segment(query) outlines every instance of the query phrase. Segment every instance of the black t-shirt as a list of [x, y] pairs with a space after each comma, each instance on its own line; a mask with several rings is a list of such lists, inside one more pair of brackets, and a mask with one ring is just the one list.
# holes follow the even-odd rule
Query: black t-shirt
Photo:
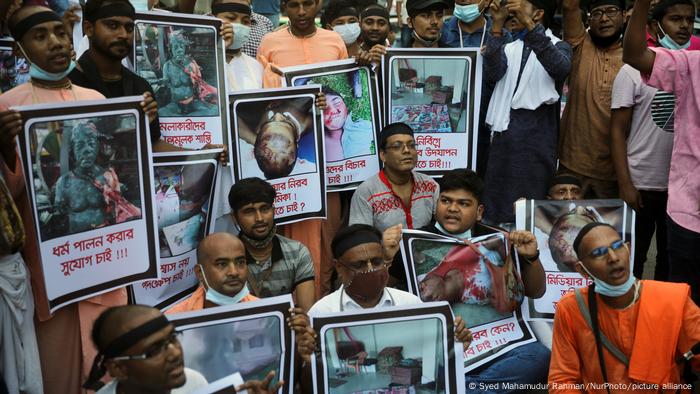
[[[100, 77], [96, 66], [92, 61], [87, 52], [78, 59], [78, 66], [68, 76], [72, 83], [82, 87], [95, 90], [101, 93], [107, 98], [115, 98], [134, 95], [142, 95], [146, 92], [150, 92], [155, 99], [154, 91], [149, 83], [143, 78], [122, 66], [122, 80], [110, 82], [103, 81]], [[150, 134], [151, 142], [154, 143], [160, 139], [160, 126], [158, 116], [150, 124]]]

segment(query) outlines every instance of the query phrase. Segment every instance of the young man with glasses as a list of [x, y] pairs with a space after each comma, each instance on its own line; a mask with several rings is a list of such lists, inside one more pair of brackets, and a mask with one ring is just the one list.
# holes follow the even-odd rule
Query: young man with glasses
[[[628, 246], [613, 227], [605, 223], [593, 222], [581, 229], [574, 242], [574, 248], [579, 260], [575, 269], [582, 275], [593, 280], [593, 285], [565, 295], [557, 305], [554, 322], [554, 332], [549, 377], [550, 393], [571, 392], [574, 386], [587, 387], [586, 392], [605, 392], [603, 384], [620, 385], [608, 388], [609, 392], [629, 392], [644, 388], [649, 392], [674, 391], [690, 388], [690, 383], [683, 387], [681, 376], [685, 362], [690, 362], [695, 372], [700, 371], [700, 356], [689, 351], [700, 342], [700, 309], [691, 299], [688, 285], [636, 279], [630, 270], [630, 254]], [[599, 389], [590, 385], [599, 384]]]
[[573, 52], [572, 64], [568, 85], [568, 97], [562, 120], [558, 143], [559, 165], [559, 173], [568, 173], [574, 175], [581, 180], [584, 198], [616, 198], [618, 194], [615, 172], [611, 157], [610, 144], [611, 93], [614, 79], [623, 64], [621, 39], [624, 26], [624, 3], [620, 0], [594, 0], [589, 4], [588, 31], [581, 18], [580, 0], [564, 0], [563, 5], [564, 27], [564, 39], [571, 45]]
[[[437, 183], [427, 175], [413, 171], [417, 162], [416, 146], [411, 127], [403, 123], [393, 123], [384, 127], [379, 134], [378, 143], [383, 169], [376, 175], [364, 181], [356, 190], [351, 201], [349, 224], [365, 224], [373, 226], [382, 232], [388, 228], [400, 224], [407, 229], [418, 229], [430, 223], [439, 194]], [[395, 280], [405, 281], [402, 265], [397, 264], [391, 273]]]
[[[94, 361], [90, 376], [84, 385], [85, 389], [96, 390], [96, 394], [141, 393], [190, 394], [208, 385], [207, 381], [201, 373], [184, 366], [183, 350], [179, 339], [180, 333], [175, 331], [175, 327], [157, 309], [141, 305], [129, 305], [108, 309], [97, 318], [92, 329], [92, 339], [99, 352]], [[270, 372], [264, 381], [248, 381], [236, 390], [247, 389], [250, 394], [275, 393], [284, 382], [279, 382], [271, 388], [270, 383], [275, 372]], [[105, 385], [100, 381], [107, 371], [114, 379]]]

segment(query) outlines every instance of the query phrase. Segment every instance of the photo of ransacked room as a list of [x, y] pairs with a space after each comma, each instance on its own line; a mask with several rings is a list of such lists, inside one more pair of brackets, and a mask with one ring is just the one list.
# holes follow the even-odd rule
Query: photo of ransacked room
[[269, 371], [276, 370], [275, 383], [280, 375], [280, 367], [282, 363], [282, 347], [280, 326], [281, 318], [273, 316], [259, 318], [235, 322], [229, 322], [185, 329], [181, 342], [185, 359], [185, 366], [198, 371], [204, 375], [208, 382], [213, 382], [238, 372], [242, 376], [244, 381], [253, 380], [263, 380]]
[[176, 256], [194, 250], [204, 235], [205, 225], [214, 176], [215, 163], [211, 162], [198, 163], [181, 165], [156, 165], [154, 169], [154, 190], [158, 222], [160, 246], [160, 257], [166, 257]]
[[445, 346], [444, 336], [445, 328], [443, 322], [435, 317], [426, 319], [395, 322], [378, 323], [327, 329], [323, 335], [325, 349], [324, 360], [326, 380], [329, 394], [396, 394], [445, 393]]
[[468, 72], [469, 62], [465, 59], [439, 58], [393, 58], [392, 62], [391, 91], [390, 101], [391, 105], [390, 122], [402, 122], [411, 126], [414, 132], [427, 133], [465, 132], [467, 123], [466, 98], [464, 91], [468, 84]]

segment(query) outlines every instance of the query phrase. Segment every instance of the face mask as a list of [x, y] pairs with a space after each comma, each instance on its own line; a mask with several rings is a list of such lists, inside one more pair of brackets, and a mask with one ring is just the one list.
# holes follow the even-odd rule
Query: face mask
[[44, 70], [39, 67], [29, 59], [22, 47], [18, 44], [18, 45], [25, 58], [30, 62], [29, 72], [29, 76], [33, 79], [43, 80], [48, 81], [59, 81], [67, 77], [70, 72], [76, 67], [75, 61], [71, 59], [68, 67], [65, 71], [58, 73], [51, 73]]
[[465, 23], [470, 23], [477, 19], [481, 15], [478, 4], [459, 5], [456, 3], [453, 14], [461, 21]]
[[272, 241], [276, 235], [276, 225], [273, 226], [269, 234], [262, 240], [253, 238], [244, 233], [239, 226], [237, 226], [239, 230], [239, 237], [244, 241], [250, 245], [257, 249], [261, 249], [267, 247]]
[[234, 297], [230, 297], [219, 292], [215, 290], [209, 285], [204, 272], [204, 268], [200, 265], [202, 276], [207, 288], [205, 298], [209, 301], [217, 305], [223, 306], [224, 305], [231, 305], [236, 304], [249, 294], [249, 291], [247, 287], [247, 282], [243, 287]]
[[627, 293], [635, 283], [635, 278], [631, 271], [626, 282], [620, 285], [611, 285], [606, 282], [599, 279], [592, 275], [581, 262], [577, 263], [580, 264], [586, 272], [593, 280], [595, 285], [594, 290], [598, 294], [610, 297], [616, 297], [621, 296]]
[[658, 43], [665, 48], [672, 50], [687, 49], [690, 45], [690, 39], [685, 44], [681, 45], [677, 44], [668, 34], [666, 34], [661, 25], [657, 23], [659, 30], [664, 34], [663, 38], [659, 38]]
[[364, 301], [375, 299], [379, 297], [383, 292], [388, 280], [388, 271], [386, 267], [382, 267], [371, 271], [360, 273], [354, 271], [354, 276], [350, 283], [345, 288], [346, 293], [355, 300]]
[[471, 238], [471, 229], [469, 229], [462, 233], [456, 234], [450, 233], [441, 226], [440, 223], [436, 221], [435, 225], [438, 230], [445, 235], [446, 235], [460, 239], [466, 239]]
[[357, 23], [352, 23], [341, 25], [334, 26], [332, 29], [340, 35], [346, 45], [349, 45], [355, 42], [361, 33], [361, 29], [359, 23], [355, 22]]
[[229, 47], [231, 49], [235, 50], [240, 49], [248, 40], [250, 35], [251, 27], [238, 23], [232, 23], [233, 30], [234, 36], [233, 41]]

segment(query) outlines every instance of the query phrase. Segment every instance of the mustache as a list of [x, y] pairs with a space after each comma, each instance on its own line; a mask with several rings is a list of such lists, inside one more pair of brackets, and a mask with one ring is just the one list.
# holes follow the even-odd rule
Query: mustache
[[129, 48], [129, 46], [128, 42], [124, 40], [119, 40], [121, 41], [117, 41], [110, 44], [109, 47], [113, 47], [122, 46], [128, 48]]

